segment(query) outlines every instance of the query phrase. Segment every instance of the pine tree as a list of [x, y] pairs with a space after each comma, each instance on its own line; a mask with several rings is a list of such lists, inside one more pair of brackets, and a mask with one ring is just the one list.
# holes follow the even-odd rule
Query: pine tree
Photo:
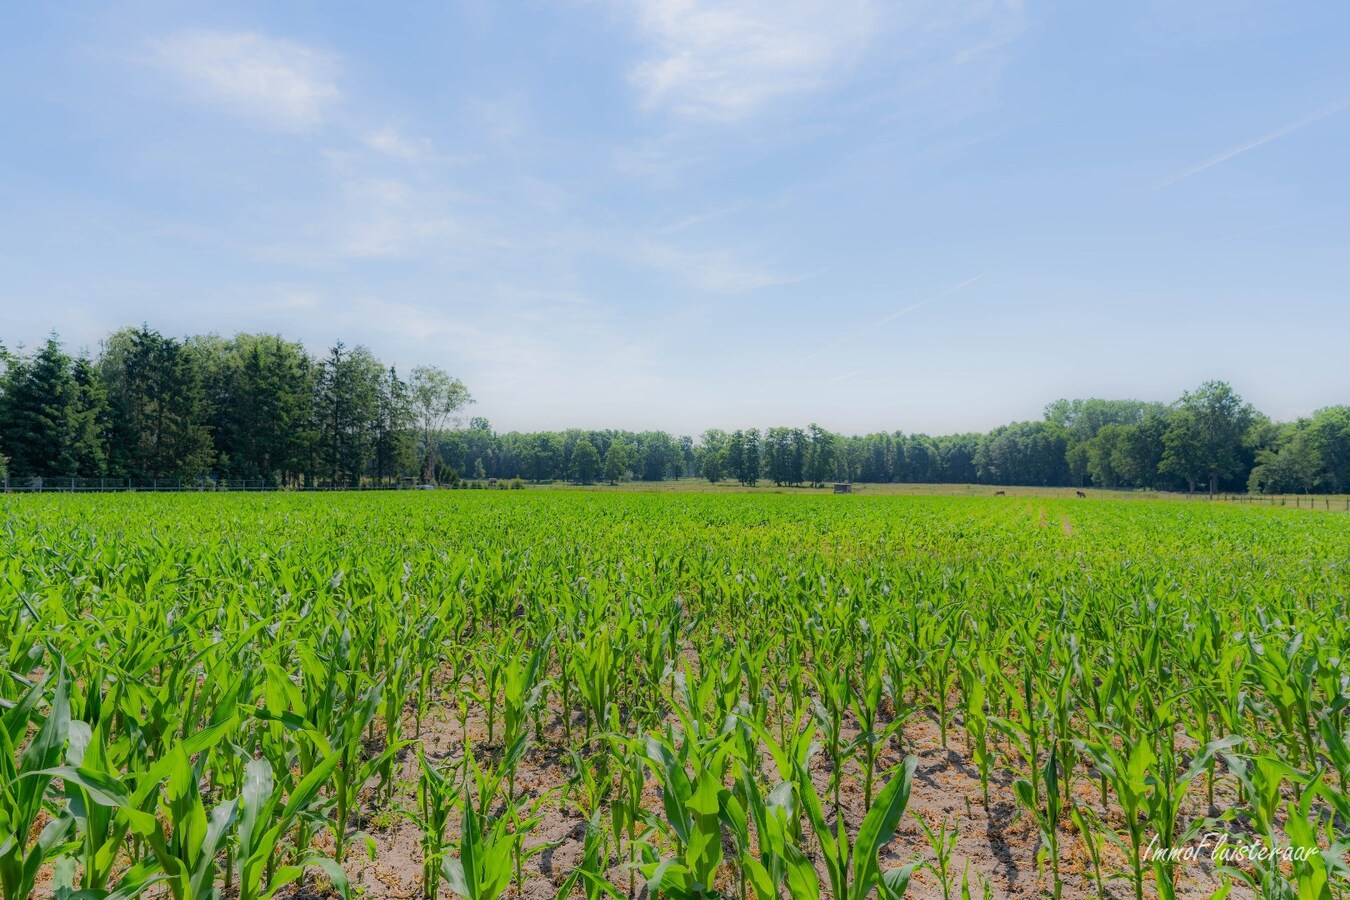
[[209, 414], [200, 371], [189, 347], [143, 326], [139, 329], [125, 329], [110, 336], [98, 364], [98, 373], [107, 391], [111, 431], [109, 439], [109, 463], [114, 472], [140, 479], [193, 478], [208, 472], [217, 458], [207, 422]]
[[0, 405], [0, 426], [13, 475], [24, 477], [76, 476], [97, 477], [105, 472], [105, 458], [102, 433], [105, 409], [103, 393], [96, 373], [86, 359], [74, 360], [64, 352], [55, 334], [30, 359], [6, 354]]

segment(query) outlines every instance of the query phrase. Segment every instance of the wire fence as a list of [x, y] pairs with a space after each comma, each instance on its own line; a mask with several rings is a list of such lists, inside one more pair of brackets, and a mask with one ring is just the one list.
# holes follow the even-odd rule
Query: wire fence
[[5, 478], [2, 482], [5, 493], [94, 493], [117, 492], [239, 492], [393, 490], [419, 488], [412, 480], [392, 482], [318, 483], [302, 485], [284, 483], [273, 479], [152, 478], [146, 479], [122, 478], [96, 478], [41, 476], [35, 477]]
[[[46, 476], [8, 477], [2, 480], [4, 493], [103, 493], [126, 492], [309, 492], [417, 490], [460, 488], [502, 488], [524, 486], [515, 480], [492, 478], [480, 480], [461, 480], [452, 484], [435, 485], [421, 484], [411, 478], [392, 480], [367, 479], [356, 483], [324, 482], [300, 484], [269, 479], [234, 479], [203, 477], [193, 479], [173, 478], [137, 478]], [[1197, 492], [1193, 494], [1179, 493], [1151, 493], [1152, 497], [1164, 497], [1248, 505], [1340, 511], [1350, 511], [1350, 495], [1276, 495]], [[1057, 490], [1072, 493], [1072, 487]]]
[[1211, 498], [1217, 501], [1248, 505], [1277, 506], [1297, 508], [1350, 511], [1350, 495], [1276, 495], [1254, 494], [1218, 494]]

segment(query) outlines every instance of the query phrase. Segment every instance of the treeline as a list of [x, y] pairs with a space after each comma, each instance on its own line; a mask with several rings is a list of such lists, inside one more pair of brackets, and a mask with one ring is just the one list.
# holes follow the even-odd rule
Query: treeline
[[55, 336], [29, 355], [0, 350], [5, 369], [0, 377], [0, 466], [12, 478], [82, 477], [86, 478], [260, 480], [292, 486], [351, 485], [435, 474], [434, 446], [442, 430], [471, 399], [461, 383], [435, 368], [419, 367], [405, 380], [363, 348], [337, 344], [321, 357], [311, 356], [302, 345], [272, 335], [200, 336], [179, 341], [144, 327], [117, 331], [104, 342], [96, 359], [69, 356]]
[[890, 431], [859, 436], [842, 436], [818, 427], [705, 431], [698, 439], [659, 432], [586, 431], [494, 433], [485, 419], [474, 419], [468, 429], [443, 434], [436, 453], [446, 468], [473, 477], [523, 478], [534, 481], [655, 480], [689, 476], [744, 484], [817, 485], [836, 480], [876, 483], [975, 483], [1009, 485], [1306, 493], [1350, 491], [1350, 406], [1329, 407], [1297, 422], [1278, 424], [1251, 408], [1224, 382], [1209, 382], [1173, 403], [1105, 400], [1060, 400], [1047, 406], [1043, 420], [1008, 424], [990, 432], [933, 436]]
[[1296, 422], [1275, 423], [1240, 398], [1225, 382], [1208, 382], [1172, 403], [1090, 399], [1052, 402], [1041, 420], [1012, 423], [987, 432], [934, 436], [893, 431], [846, 437], [816, 426], [706, 431], [697, 439], [655, 431], [495, 432], [483, 417], [459, 427], [458, 414], [472, 401], [462, 383], [436, 368], [419, 367], [405, 380], [362, 347], [333, 346], [323, 357], [274, 335], [198, 336], [179, 341], [144, 327], [113, 333], [95, 358], [68, 355], [55, 337], [27, 355], [0, 351], [0, 467], [12, 477], [89, 477], [263, 480], [294, 486], [503, 479], [591, 482], [695, 477], [746, 484], [818, 485], [837, 480], [873, 483], [947, 483], [1301, 493], [1350, 491], [1350, 406], [1329, 407]]

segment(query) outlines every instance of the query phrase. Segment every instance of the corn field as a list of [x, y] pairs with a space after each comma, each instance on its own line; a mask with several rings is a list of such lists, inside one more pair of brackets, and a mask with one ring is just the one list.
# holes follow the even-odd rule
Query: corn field
[[569, 493], [526, 491], [364, 495], [44, 496], [6, 498], [0, 553], [0, 878], [4, 900], [94, 900], [307, 897], [770, 898], [1023, 897], [1350, 898], [1350, 516], [1205, 504], [1019, 498]]

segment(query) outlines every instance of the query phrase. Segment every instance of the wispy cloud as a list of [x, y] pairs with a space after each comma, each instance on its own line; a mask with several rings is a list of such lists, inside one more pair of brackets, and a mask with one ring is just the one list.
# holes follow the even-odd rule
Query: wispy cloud
[[644, 264], [680, 277], [699, 289], [710, 293], [731, 294], [747, 293], [769, 287], [798, 282], [809, 276], [781, 273], [745, 264], [727, 251], [688, 251], [664, 243], [648, 242], [641, 245], [637, 253], [638, 260]]
[[1153, 189], [1155, 191], [1177, 183], [1252, 150], [1279, 139], [1350, 107], [1350, 97], [1345, 97], [1298, 120], [1259, 137], [1228, 149], [1188, 168], [1182, 170], [1156, 184]]
[[363, 141], [368, 147], [393, 158], [409, 161], [423, 160], [432, 156], [433, 150], [431, 142], [424, 138], [411, 138], [392, 126], [386, 126], [365, 136]]
[[744, 119], [784, 99], [836, 86], [861, 70], [860, 63], [881, 61], [884, 66], [905, 68], [902, 75], [887, 77], [888, 89], [910, 90], [932, 84], [937, 70], [983, 78], [972, 63], [1011, 42], [1021, 31], [1023, 17], [1021, 0], [915, 0], [905, 3], [886, 3], [879, 0], [626, 0], [616, 6], [632, 19], [647, 44], [647, 54], [629, 72], [647, 108], [668, 110], [685, 119], [723, 121]]
[[906, 306], [850, 334], [840, 338], [820, 348], [803, 358], [803, 361], [811, 361], [845, 344], [872, 333], [877, 329], [912, 313], [932, 303], [947, 297], [981, 280], [985, 275], [977, 275], [951, 287]]
[[661, 226], [656, 229], [656, 233], [665, 235], [675, 233], [726, 217], [740, 211], [744, 205], [737, 203], [716, 208], [684, 217]]
[[410, 210], [400, 203], [386, 208], [376, 204], [375, 210], [364, 218], [355, 220], [343, 230], [338, 248], [340, 256], [348, 258], [399, 258], [413, 255], [421, 249], [428, 249], [444, 242], [454, 231], [454, 222], [449, 218], [415, 210]]
[[177, 76], [188, 90], [203, 101], [220, 106], [230, 112], [284, 131], [308, 131], [323, 123], [342, 96], [336, 82], [336, 63], [330, 55], [297, 43], [250, 32], [189, 31], [172, 34], [152, 41], [153, 62]]
[[751, 113], [774, 99], [820, 87], [849, 66], [866, 47], [878, 18], [878, 5], [872, 0], [734, 0], [714, 3], [709, 0], [641, 0], [623, 8], [636, 11], [638, 27], [652, 45], [653, 54], [634, 68], [630, 76], [650, 107], [666, 107], [683, 116], [702, 119], [735, 119]]

